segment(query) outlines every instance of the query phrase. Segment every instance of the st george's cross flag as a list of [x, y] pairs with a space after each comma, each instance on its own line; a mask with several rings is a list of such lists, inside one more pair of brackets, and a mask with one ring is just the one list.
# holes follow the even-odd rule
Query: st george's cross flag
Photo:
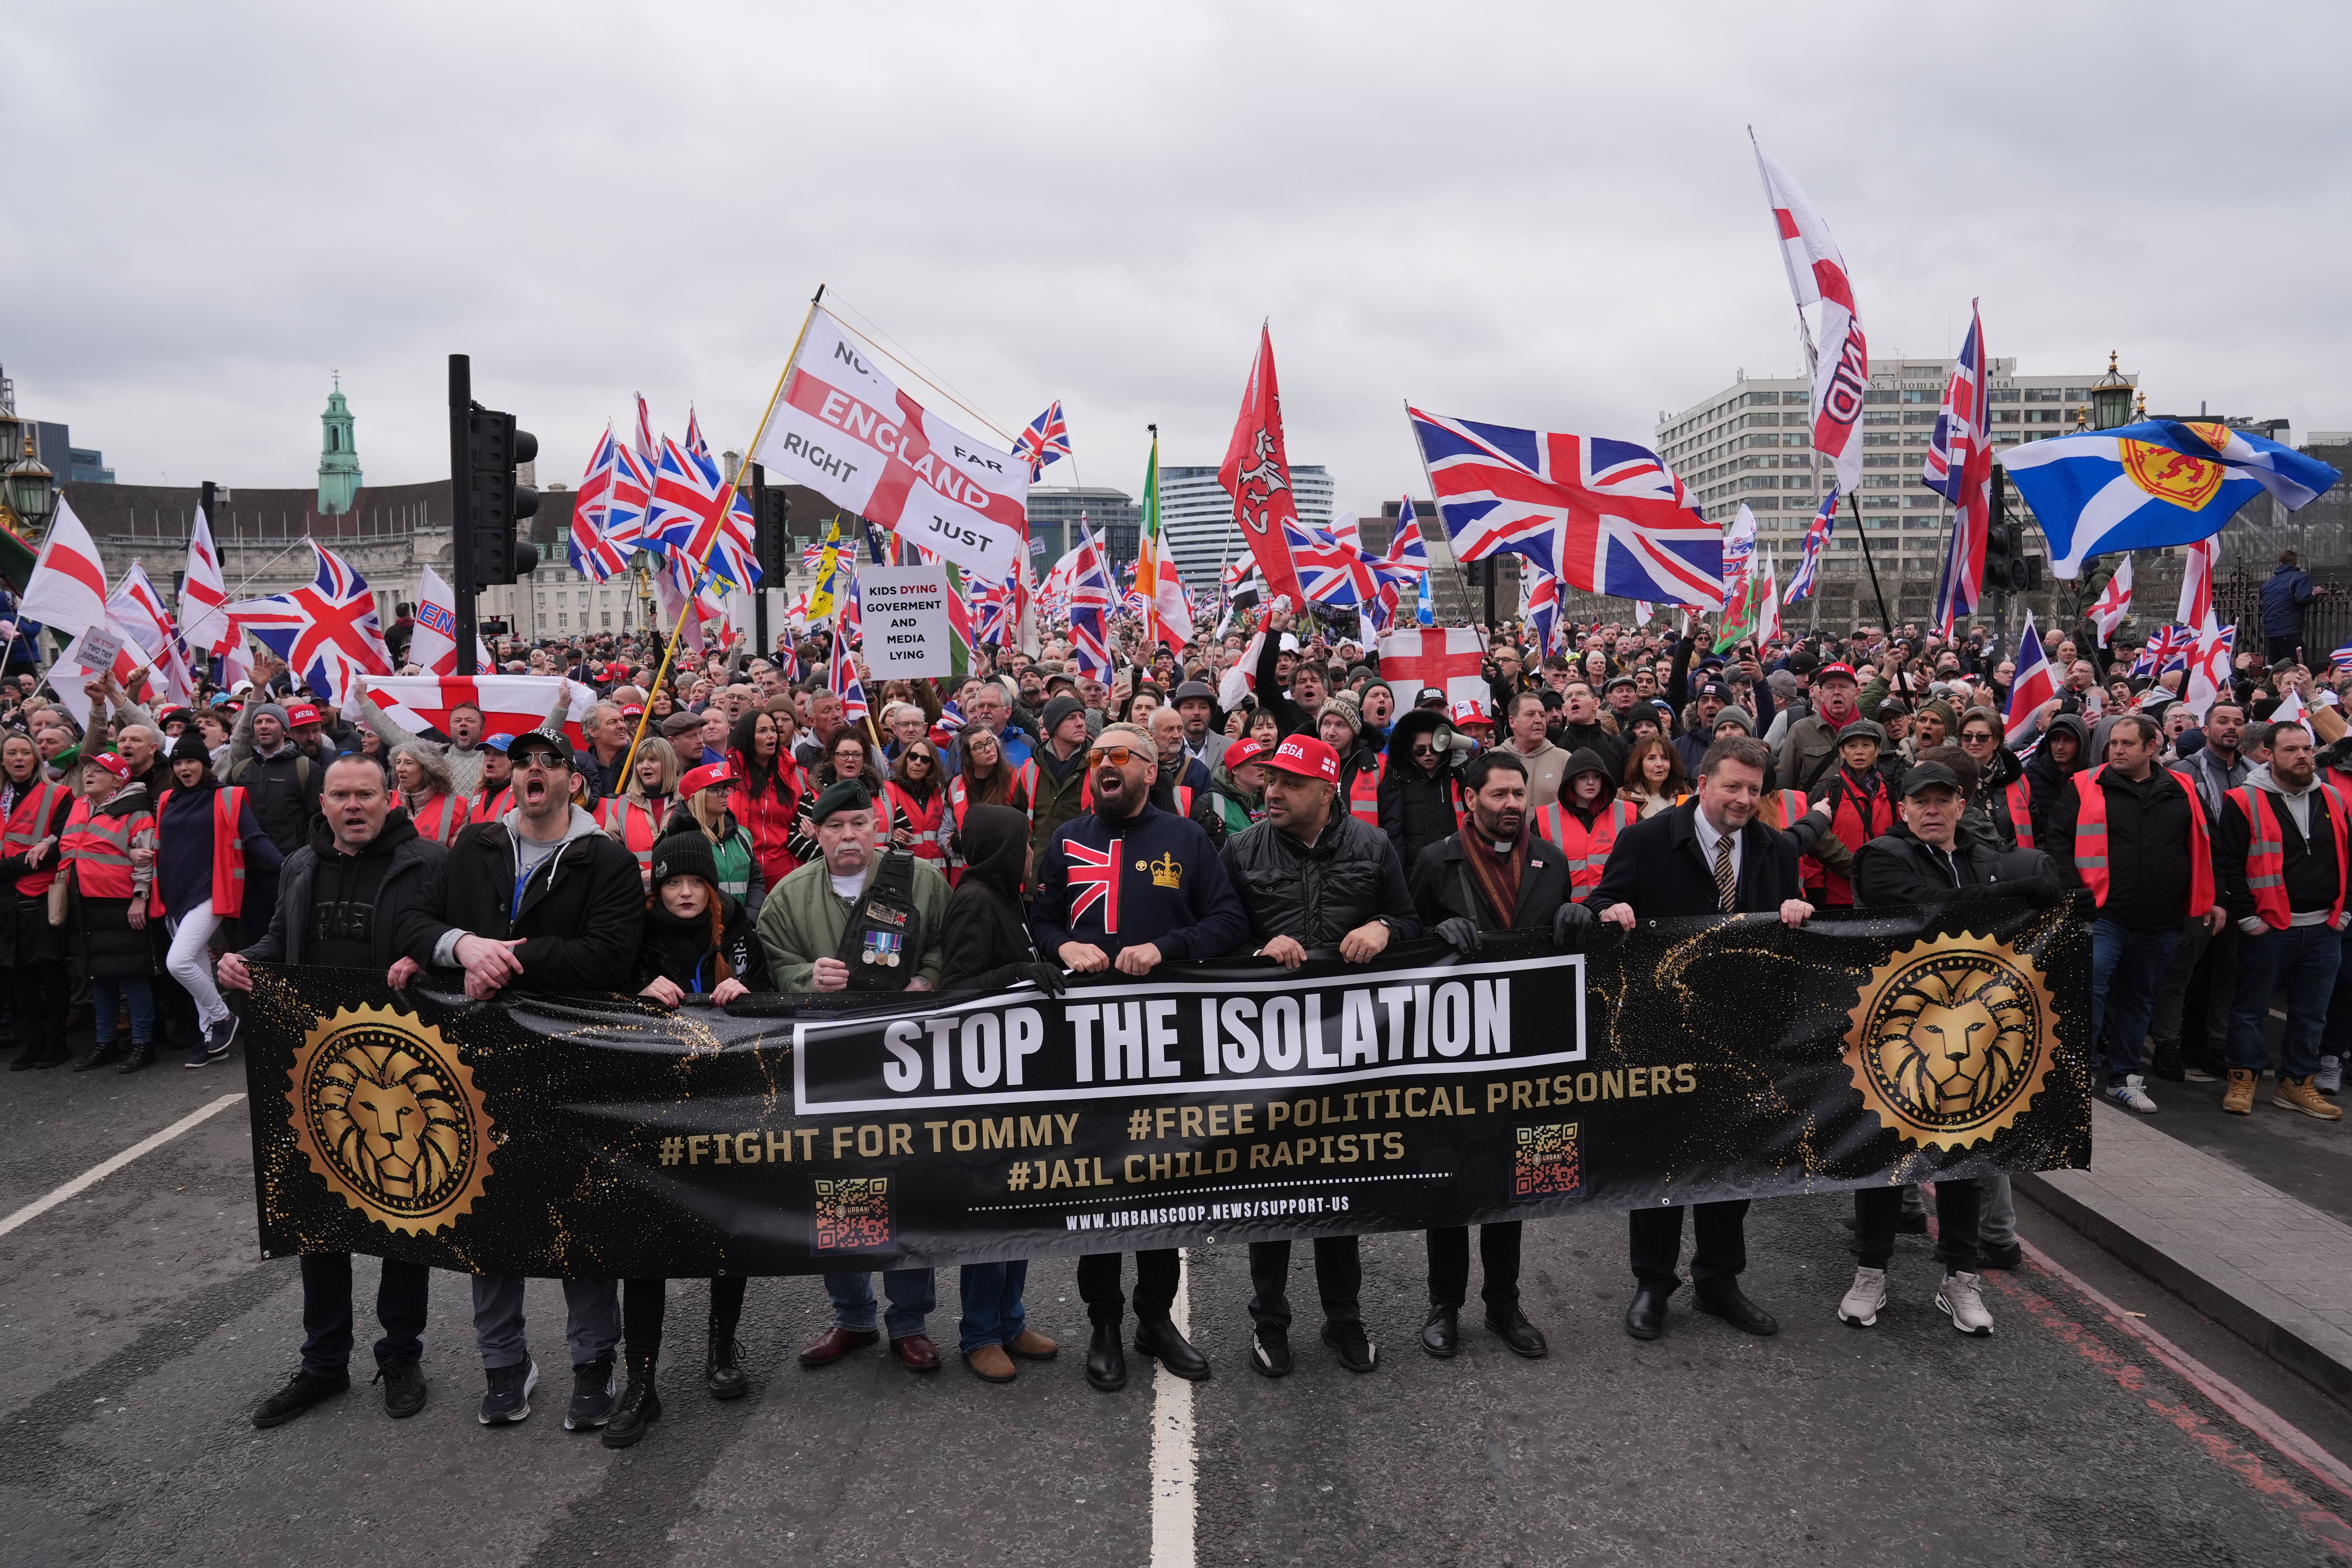
[[2184, 550], [2183, 577], [2176, 619], [2186, 628], [2201, 626], [2212, 604], [2214, 576], [2220, 551], [2219, 535], [2193, 542]]
[[178, 601], [180, 629], [192, 648], [220, 655], [238, 646], [241, 636], [226, 612], [228, 602], [225, 579], [205, 513], [200, 505], [194, 512]]
[[473, 677], [419, 675], [362, 678], [362, 686], [369, 699], [395, 724], [429, 739], [446, 740], [450, 733], [450, 715], [456, 708], [471, 704], [483, 713], [483, 734], [519, 734], [548, 727], [551, 715], [575, 749], [585, 745], [581, 723], [596, 699], [592, 687], [559, 677], [487, 675]]
[[2058, 578], [2075, 579], [2093, 555], [2189, 543], [2216, 535], [2249, 500], [2267, 491], [2291, 511], [2301, 508], [2337, 482], [2337, 470], [2291, 447], [2215, 421], [2148, 420], [2110, 429], [2054, 437], [2011, 448], [2001, 453], [2001, 465], [2032, 510], [2049, 543], [2051, 570]]
[[149, 667], [162, 700], [182, 705], [194, 699], [194, 682], [184, 645], [160, 593], [140, 562], [133, 560], [108, 600], [109, 627], [125, 639], [127, 647], [136, 649], [142, 662]]
[[104, 566], [97, 546], [63, 493], [59, 493], [47, 538], [28, 576], [18, 606], [19, 616], [72, 636], [106, 623], [108, 589]]
[[1868, 352], [1846, 266], [1824, 220], [1786, 170], [1757, 145], [1755, 149], [1784, 263], [1801, 321], [1805, 305], [1820, 304], [1819, 347], [1809, 334], [1805, 346], [1812, 363], [1812, 448], [1831, 460], [1841, 490], [1852, 494], [1860, 483], [1862, 461], [1861, 423], [1868, 378]]
[[2130, 615], [2132, 600], [2132, 558], [2126, 554], [2098, 598], [2089, 609], [2088, 616], [2096, 627], [2100, 647], [2105, 647], [2125, 618]]
[[285, 663], [296, 679], [340, 705], [353, 684], [363, 676], [390, 676], [391, 667], [373, 596], [364, 578], [339, 556], [310, 540], [316, 568], [311, 583], [283, 593], [237, 603], [228, 612]]
[[2295, 724], [2309, 729], [2311, 724], [2309, 710], [2300, 691], [2293, 691], [2272, 711], [2266, 722], [2279, 724]]
[[934, 551], [988, 582], [1008, 577], [1026, 542], [1027, 466], [992, 440], [975, 439], [932, 414], [890, 381], [828, 312], [814, 310], [799, 352], [788, 366], [781, 396], [752, 459], [765, 465], [771, 482], [804, 485], [850, 512], [880, 522], [908, 542]]
[[1475, 626], [1436, 629], [1410, 628], [1389, 633], [1381, 638], [1379, 649], [1381, 673], [1394, 691], [1400, 710], [1413, 704], [1422, 689], [1434, 689], [1444, 695], [1448, 715], [1486, 714], [1493, 691], [1482, 670], [1486, 650], [1483, 636]]
[[1523, 554], [1577, 591], [1717, 608], [1724, 599], [1722, 536], [1702, 515], [1680, 480], [1652, 450], [1631, 442], [1505, 426], [1407, 409], [1456, 560], [1465, 563], [1507, 552]]
[[2222, 625], [2210, 609], [2199, 633], [2196, 647], [2188, 662], [2183, 694], [2192, 712], [2201, 716], [2214, 700], [2234, 690], [2232, 666], [2236, 624]]

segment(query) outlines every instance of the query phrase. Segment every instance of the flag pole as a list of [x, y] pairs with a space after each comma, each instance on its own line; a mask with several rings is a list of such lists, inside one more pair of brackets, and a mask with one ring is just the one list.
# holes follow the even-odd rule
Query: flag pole
[[[1857, 498], [1850, 494], [1847, 498], [1854, 518], [1856, 533], [1880, 612], [1889, 654], [1893, 654], [1895, 638], [1892, 622], [1874, 568], [1868, 543], [1866, 531]], [[1897, 682], [1907, 704], [1910, 699], [1907, 672], [1898, 659], [1896, 669]]]
[[[687, 615], [694, 611], [708, 568], [708, 550], [699, 563], [654, 678], [653, 689], [646, 693], [642, 715], [623, 765], [622, 777], [627, 779], [650, 721], [654, 691], [657, 691], [673, 660]], [[823, 283], [811, 300], [787, 363], [780, 376], [744, 458], [747, 462], [753, 459], [803, 346], [808, 331], [824, 291]], [[737, 487], [731, 477], [722, 484], [717, 514], [723, 519], [732, 505]]]

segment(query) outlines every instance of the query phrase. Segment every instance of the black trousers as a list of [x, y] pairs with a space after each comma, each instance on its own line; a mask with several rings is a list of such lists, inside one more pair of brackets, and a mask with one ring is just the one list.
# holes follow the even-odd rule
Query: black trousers
[[17, 1041], [25, 1053], [38, 1052], [51, 1058], [63, 1058], [68, 1052], [65, 1023], [70, 989], [67, 966], [61, 963], [47, 963], [14, 967], [8, 973]]
[[[304, 1287], [302, 1368], [318, 1376], [346, 1374], [354, 1339], [352, 1267], [351, 1254], [302, 1254], [299, 1268]], [[377, 1314], [385, 1334], [373, 1347], [378, 1366], [418, 1360], [422, 1354], [421, 1336], [426, 1321], [430, 1269], [425, 1265], [383, 1258], [377, 1297]]]
[[[1121, 1253], [1112, 1252], [1081, 1256], [1076, 1268], [1077, 1286], [1092, 1324], [1116, 1326], [1121, 1320], [1126, 1300], [1121, 1289]], [[1139, 1319], [1170, 1317], [1181, 1279], [1181, 1258], [1176, 1248], [1139, 1251], [1136, 1255], [1135, 1311]]]
[[[1938, 1223], [1937, 1252], [1948, 1272], [1980, 1271], [1979, 1234], [1983, 1192], [1975, 1178], [1935, 1183]], [[1905, 1190], [1897, 1185], [1855, 1189], [1854, 1208], [1861, 1265], [1881, 1269], [1886, 1268], [1895, 1247], [1896, 1219]]]
[[[629, 1355], [657, 1356], [660, 1348], [666, 1315], [666, 1279], [628, 1279], [623, 1283], [624, 1347]], [[721, 1277], [711, 1279], [710, 1306], [713, 1337], [732, 1338], [749, 1283], [746, 1277]]]
[[[1361, 1268], [1357, 1236], [1317, 1237], [1313, 1244], [1318, 1293], [1326, 1320], [1335, 1322], [1359, 1321]], [[1253, 1242], [1248, 1249], [1254, 1294], [1248, 1309], [1255, 1322], [1287, 1330], [1292, 1319], [1286, 1293], [1292, 1245], [1290, 1241]]]
[[[1479, 1226], [1479, 1251], [1483, 1278], [1482, 1299], [1491, 1311], [1507, 1311], [1517, 1308], [1522, 1242], [1521, 1222], [1497, 1222]], [[1468, 1226], [1434, 1229], [1426, 1233], [1429, 1297], [1432, 1306], [1462, 1309], [1466, 1300], [1469, 1263]]]
[[[1745, 1268], [1744, 1218], [1749, 1205], [1747, 1199], [1695, 1205], [1696, 1247], [1691, 1270], [1693, 1288], [1701, 1296], [1710, 1296], [1722, 1289], [1737, 1288], [1737, 1278]], [[1628, 1215], [1632, 1269], [1639, 1285], [1670, 1294], [1679, 1286], [1677, 1266], [1684, 1219], [1683, 1207], [1664, 1205], [1631, 1211]]]

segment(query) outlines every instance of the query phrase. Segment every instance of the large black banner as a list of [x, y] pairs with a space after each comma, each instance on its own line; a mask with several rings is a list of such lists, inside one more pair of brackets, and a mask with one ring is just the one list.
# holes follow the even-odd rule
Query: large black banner
[[1435, 945], [1397, 950], [1375, 966], [1169, 965], [1144, 981], [1100, 975], [1054, 999], [1033, 991], [880, 1000], [775, 995], [671, 1013], [635, 997], [517, 997], [485, 1005], [423, 986], [396, 995], [364, 971], [258, 970], [246, 1038], [264, 1251], [359, 1251], [481, 1272], [622, 1276], [797, 1273], [1412, 1228], [2088, 1163], [2089, 939], [2082, 902], [2046, 910], [2005, 902], [1788, 929], [1770, 917], [1654, 922], [1628, 934], [1603, 926], [1582, 954], [1513, 936], [1465, 961]]

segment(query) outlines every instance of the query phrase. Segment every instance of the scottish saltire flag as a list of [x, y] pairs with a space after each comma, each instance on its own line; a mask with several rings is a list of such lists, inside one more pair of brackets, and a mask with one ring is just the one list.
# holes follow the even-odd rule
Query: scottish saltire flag
[[1698, 510], [1680, 480], [1653, 451], [1631, 442], [1516, 428], [1434, 416], [1407, 408], [1443, 519], [1458, 561], [1468, 562], [1504, 552], [1523, 554], [1573, 589], [1629, 598], [1714, 605], [1723, 601], [1721, 535]]
[[1783, 602], [1790, 604], [1815, 592], [1822, 557], [1831, 541], [1840, 497], [1833, 484], [1811, 521], [1802, 544], [1802, 554], [1798, 570], [1792, 576]]
[[284, 662], [300, 681], [341, 704], [354, 681], [365, 676], [388, 676], [393, 673], [373, 594], [364, 579], [340, 557], [311, 540], [317, 569], [311, 584], [231, 605], [229, 613]]
[[1971, 324], [1957, 361], [1931, 437], [1922, 476], [1924, 485], [1952, 501], [1956, 510], [1939, 574], [1933, 611], [1937, 633], [1949, 637], [1959, 616], [1975, 613], [1982, 595], [1985, 555], [1990, 519], [1991, 444], [1987, 426], [1987, 367], [1977, 301], [1972, 300]]
[[1031, 470], [1031, 485], [1041, 483], [1044, 467], [1073, 452], [1060, 401], [1056, 399], [1027, 426], [1013, 447], [1013, 455], [1027, 462]]
[[2021, 636], [2005, 718], [2005, 742], [2012, 746], [2036, 731], [2038, 709], [2056, 696], [2055, 684], [2041, 637], [2037, 634], [2030, 608]]
[[2096, 628], [2100, 646], [2105, 647], [2130, 612], [2132, 601], [2132, 559], [2127, 553], [2087, 614]]
[[2329, 466], [2269, 439], [2210, 421], [2149, 420], [2108, 430], [2061, 437], [2013, 447], [2001, 454], [2002, 466], [2033, 510], [2050, 544], [2052, 572], [2062, 578], [2075, 578], [2092, 555], [2188, 543], [2215, 535], [2247, 501], [2265, 490], [2294, 511], [2333, 486], [2340, 476]]

